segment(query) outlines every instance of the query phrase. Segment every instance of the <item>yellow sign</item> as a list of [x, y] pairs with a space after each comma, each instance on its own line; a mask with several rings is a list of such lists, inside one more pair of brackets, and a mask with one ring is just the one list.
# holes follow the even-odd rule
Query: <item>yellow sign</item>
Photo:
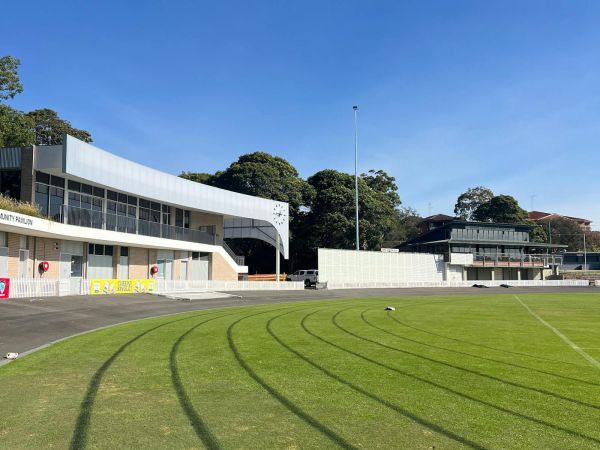
[[91, 279], [90, 286], [90, 295], [117, 294], [151, 293], [156, 291], [156, 280], [142, 279]]

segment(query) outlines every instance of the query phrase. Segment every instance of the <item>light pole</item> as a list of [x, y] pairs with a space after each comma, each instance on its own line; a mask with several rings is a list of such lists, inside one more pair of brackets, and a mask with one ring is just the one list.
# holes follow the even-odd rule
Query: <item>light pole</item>
[[356, 230], [356, 240], [355, 238], [356, 246], [356, 250], [359, 251], [360, 250], [359, 235], [359, 202], [358, 185], [357, 162], [358, 140], [357, 120], [357, 116], [358, 106], [353, 106], [354, 115], [354, 119], [355, 155], [355, 208]]

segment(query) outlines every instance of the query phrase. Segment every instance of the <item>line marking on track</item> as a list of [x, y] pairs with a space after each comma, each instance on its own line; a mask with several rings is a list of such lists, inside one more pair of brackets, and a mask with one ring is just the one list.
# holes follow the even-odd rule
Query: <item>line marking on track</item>
[[557, 329], [549, 323], [543, 319], [526, 305], [516, 294], [515, 297], [518, 301], [529, 313], [552, 331], [558, 336], [574, 350], [587, 360], [591, 364], [600, 370], [600, 362], [595, 359], [587, 353], [580, 347], [573, 342], [567, 337]]

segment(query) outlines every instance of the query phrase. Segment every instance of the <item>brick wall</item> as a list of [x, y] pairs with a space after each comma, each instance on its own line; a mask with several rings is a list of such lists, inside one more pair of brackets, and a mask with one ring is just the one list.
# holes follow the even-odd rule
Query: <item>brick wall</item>
[[148, 251], [148, 249], [139, 248], [135, 247], [129, 247], [129, 277], [133, 279], [145, 279], [149, 278]]
[[220, 215], [204, 213], [196, 211], [190, 211], [190, 228], [196, 230], [201, 226], [215, 225], [217, 234], [219, 238], [223, 239], [223, 216]]
[[211, 254], [210, 261], [209, 272], [210, 270], [209, 277], [211, 280], [232, 281], [238, 281], [238, 275], [236, 271], [230, 266], [220, 253], [215, 252]]
[[[34, 277], [36, 278], [53, 279], [51, 280], [59, 279], [60, 273], [60, 240], [41, 238], [31, 238], [32, 242], [30, 244], [30, 255], [33, 255], [33, 259]], [[44, 261], [49, 261], [49, 270], [45, 273], [41, 273], [38, 269], [39, 264]], [[33, 254], [35, 248], [35, 256]]]

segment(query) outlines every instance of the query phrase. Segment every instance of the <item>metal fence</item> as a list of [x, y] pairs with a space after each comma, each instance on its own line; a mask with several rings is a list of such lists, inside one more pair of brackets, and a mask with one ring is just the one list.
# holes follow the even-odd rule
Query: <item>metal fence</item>
[[212, 245], [218, 245], [216, 234], [204, 231], [174, 226], [138, 219], [134, 217], [104, 213], [103, 211], [87, 209], [65, 205], [59, 205], [56, 211], [51, 211], [50, 218], [58, 222], [78, 226], [122, 232], [133, 234], [207, 244]]

